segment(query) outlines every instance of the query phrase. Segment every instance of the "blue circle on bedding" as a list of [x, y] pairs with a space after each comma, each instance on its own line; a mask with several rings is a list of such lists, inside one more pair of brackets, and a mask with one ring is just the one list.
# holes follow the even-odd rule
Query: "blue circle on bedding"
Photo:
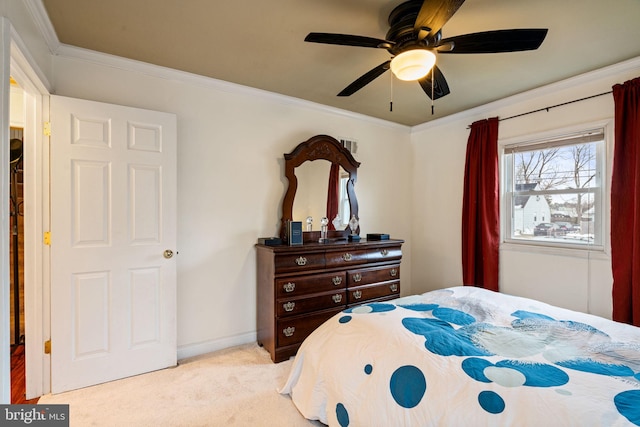
[[347, 427], [349, 424], [349, 417], [348, 412], [345, 407], [342, 403], [338, 403], [336, 406], [336, 416], [339, 423], [341, 427]]
[[339, 323], [344, 324], [344, 323], [348, 323], [352, 318], [352, 316], [348, 316], [347, 314], [347, 316], [343, 316], [339, 318]]
[[498, 414], [504, 411], [505, 407], [505, 403], [503, 399], [496, 393], [492, 391], [482, 391], [478, 396], [478, 401], [481, 407], [486, 411], [492, 414]]
[[415, 366], [410, 365], [406, 365], [398, 368], [392, 375], [390, 381], [390, 391], [396, 403], [405, 408], [412, 408], [419, 404], [426, 391], [426, 380], [421, 370]]
[[614, 402], [618, 411], [632, 423], [640, 427], [640, 405], [637, 404], [640, 400], [640, 390], [629, 390], [618, 394], [614, 398]]
[[371, 364], [367, 364], [364, 369], [364, 372], [368, 375], [370, 375], [372, 372], [373, 368]]
[[456, 309], [441, 307], [433, 310], [433, 315], [437, 318], [446, 322], [458, 325], [468, 325], [473, 324], [476, 320], [474, 317], [466, 313]]

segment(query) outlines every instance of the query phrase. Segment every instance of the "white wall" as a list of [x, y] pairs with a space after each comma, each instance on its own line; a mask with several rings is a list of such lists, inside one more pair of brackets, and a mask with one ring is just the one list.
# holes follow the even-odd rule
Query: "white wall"
[[[468, 126], [477, 120], [498, 116], [503, 118], [609, 91], [614, 84], [623, 82], [640, 75], [640, 58], [506, 99], [456, 115], [413, 128], [412, 133], [412, 144], [414, 148], [412, 261], [414, 266], [412, 277], [414, 291], [418, 292], [462, 284], [461, 249], [461, 218], [464, 168], [466, 145], [469, 134]], [[607, 216], [605, 252], [587, 254], [583, 251], [569, 250], [546, 250], [503, 244], [500, 253], [500, 287], [503, 292], [537, 299], [553, 304], [610, 318], [612, 280], [610, 263], [608, 213], [609, 190], [604, 211]], [[613, 124], [613, 98], [611, 94], [513, 119], [500, 122], [499, 143], [528, 138], [532, 135], [551, 134], [596, 122]], [[607, 189], [610, 185], [612, 141], [608, 145], [607, 174]]]
[[361, 162], [356, 185], [362, 233], [383, 231], [407, 240], [403, 269], [403, 294], [410, 292], [411, 274], [410, 252], [411, 216], [410, 211], [411, 151], [408, 128], [234, 85], [121, 60], [113, 67], [112, 58], [65, 47], [65, 54], [54, 57], [54, 84], [55, 94], [175, 113], [178, 118], [178, 343], [182, 357], [256, 339], [256, 269], [254, 245], [258, 237], [278, 235], [281, 212], [280, 208], [286, 187], [283, 168], [283, 154], [289, 152], [299, 143], [319, 133], [358, 141], [357, 159]]

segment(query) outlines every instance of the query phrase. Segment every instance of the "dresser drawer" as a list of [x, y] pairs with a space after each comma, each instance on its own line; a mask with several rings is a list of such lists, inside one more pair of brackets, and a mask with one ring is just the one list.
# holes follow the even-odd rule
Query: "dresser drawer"
[[292, 277], [279, 279], [276, 279], [276, 298], [292, 298], [308, 294], [336, 290], [340, 290], [346, 288], [346, 273], [342, 271], [338, 272], [312, 275]]
[[351, 288], [347, 289], [348, 299], [347, 303], [351, 305], [352, 304], [366, 303], [368, 300], [395, 295], [395, 296], [399, 296], [400, 288], [400, 280], [393, 281]]
[[396, 246], [395, 247], [381, 248], [373, 249], [368, 252], [368, 262], [380, 262], [392, 260], [397, 259], [401, 259], [402, 255], [401, 246]]
[[301, 271], [305, 271], [311, 269], [319, 269], [324, 268], [325, 262], [325, 258], [323, 253], [292, 253], [290, 254], [280, 254], [275, 257], [275, 269], [276, 273]]
[[366, 263], [370, 255], [368, 251], [364, 250], [350, 250], [346, 249], [343, 251], [327, 252], [325, 256], [326, 268], [339, 268], [351, 265]]
[[277, 321], [276, 330], [278, 346], [285, 346], [302, 342], [309, 334], [327, 320], [336, 314], [342, 311], [342, 309], [323, 311], [318, 313], [295, 317], [285, 318]]
[[347, 298], [346, 289], [342, 288], [341, 290], [323, 294], [315, 294], [312, 296], [277, 300], [276, 305], [277, 309], [276, 313], [278, 317], [292, 316], [309, 312], [334, 308], [346, 309]]
[[399, 264], [395, 264], [395, 265], [380, 267], [357, 269], [348, 271], [348, 287], [365, 285], [392, 280], [396, 280], [400, 278], [400, 268]]

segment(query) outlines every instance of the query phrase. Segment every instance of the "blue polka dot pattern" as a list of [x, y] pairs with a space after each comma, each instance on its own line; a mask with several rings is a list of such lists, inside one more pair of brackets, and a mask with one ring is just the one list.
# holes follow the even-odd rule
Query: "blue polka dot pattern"
[[390, 381], [390, 391], [397, 404], [405, 408], [412, 408], [419, 404], [426, 391], [427, 384], [424, 375], [420, 369], [415, 366], [409, 365], [398, 367], [392, 375]]
[[348, 412], [342, 403], [338, 403], [336, 406], [336, 415], [338, 422], [341, 427], [347, 427], [349, 424], [349, 416]]
[[413, 304], [409, 305], [402, 305], [401, 307], [411, 310], [419, 312], [424, 312], [431, 311], [438, 307], [438, 305], [436, 304]]
[[339, 323], [343, 324], [347, 323], [352, 320], [352, 316], [343, 316], [338, 319]]
[[397, 306], [392, 304], [384, 303], [372, 303], [350, 308], [343, 311], [343, 313], [377, 313], [390, 311], [395, 310]]
[[505, 403], [503, 399], [496, 393], [492, 391], [482, 391], [478, 397], [478, 401], [481, 407], [486, 411], [493, 414], [498, 414], [504, 411], [505, 407]]
[[485, 359], [477, 358], [467, 358], [461, 363], [462, 368], [467, 375], [476, 381], [488, 383], [492, 381], [485, 376], [484, 371], [487, 367], [493, 366], [493, 364]]
[[[567, 360], [557, 360], [552, 363], [540, 363], [526, 362], [515, 359], [506, 359], [493, 363], [486, 360], [481, 357], [499, 355], [489, 350], [481, 345], [483, 334], [500, 335], [508, 336], [509, 328], [501, 328], [476, 321], [475, 317], [458, 309], [444, 307], [434, 304], [405, 306], [414, 311], [432, 311], [433, 318], [417, 318], [407, 317], [402, 320], [403, 326], [410, 331], [425, 338], [425, 348], [431, 352], [441, 356], [457, 356], [466, 357], [462, 362], [462, 369], [470, 378], [483, 383], [490, 383], [494, 382], [507, 387], [521, 386], [532, 387], [556, 387], [568, 384], [570, 377], [562, 368], [610, 376], [639, 378], [640, 374], [634, 374], [633, 370], [627, 366], [595, 361], [588, 358], [574, 358]], [[511, 326], [515, 329], [534, 330], [538, 328], [547, 329], [551, 328], [607, 337], [608, 335], [589, 325], [573, 321], [560, 321], [546, 315], [524, 310], [519, 310], [512, 313], [515, 318]], [[505, 408], [505, 402], [496, 392], [487, 391], [480, 394], [478, 400], [481, 407], [489, 413], [501, 413]], [[626, 395], [621, 394], [619, 399], [622, 403], [618, 407], [620, 412], [624, 405]], [[627, 419], [637, 415], [627, 408]], [[539, 352], [547, 346], [530, 346]], [[501, 348], [494, 343], [494, 348]]]
[[425, 337], [425, 347], [433, 353], [443, 356], [483, 356], [490, 355], [490, 353], [477, 346], [463, 330], [456, 330], [447, 322], [438, 319], [422, 318], [405, 318], [401, 321], [405, 328], [414, 333]]
[[534, 319], [538, 320], [542, 319], [545, 320], [554, 321], [554, 319], [548, 316], [523, 310], [518, 310], [513, 313], [512, 312], [512, 316], [522, 320], [527, 319]]
[[526, 362], [510, 360], [503, 360], [496, 363], [495, 366], [499, 368], [510, 368], [523, 374], [526, 379], [525, 386], [538, 387], [552, 387], [566, 384], [569, 380], [569, 376], [563, 370], [548, 364]]
[[552, 387], [566, 384], [569, 380], [569, 376], [562, 370], [551, 365], [536, 363], [527, 363], [519, 361], [509, 360], [503, 360], [494, 364], [484, 359], [476, 358], [468, 358], [463, 361], [461, 366], [465, 373], [475, 380], [481, 382], [487, 383], [493, 381], [485, 375], [486, 369], [490, 367], [503, 368], [518, 372], [524, 376], [525, 381], [522, 385], [533, 387]]
[[640, 427], [640, 390], [630, 390], [618, 394], [614, 398], [615, 405], [619, 412], [624, 416], [632, 423]]
[[[478, 383], [499, 385], [494, 390], [481, 391], [477, 397], [478, 406], [488, 414], [499, 414], [505, 411], [507, 404], [503, 397], [513, 387], [554, 388], [559, 397], [569, 398], [575, 394], [571, 392], [570, 375], [573, 371], [625, 379], [630, 382], [640, 382], [638, 357], [618, 354], [614, 342], [605, 353], [594, 349], [598, 343], [613, 343], [612, 339], [604, 332], [588, 324], [576, 321], [558, 320], [548, 315], [528, 310], [513, 311], [506, 322], [498, 324], [484, 323], [492, 321], [491, 315], [481, 309], [466, 311], [468, 306], [460, 304], [448, 308], [440, 299], [437, 303], [425, 303], [398, 305], [387, 303], [373, 303], [346, 309], [338, 320], [342, 325], [361, 315], [390, 312], [399, 308], [408, 310], [409, 316], [401, 318], [403, 328], [424, 339], [424, 348], [435, 355], [444, 357], [453, 356], [460, 357], [462, 371], [470, 378]], [[419, 366], [405, 365], [399, 367], [387, 378], [391, 394], [396, 404], [405, 409], [415, 408], [426, 396], [427, 378]], [[635, 389], [617, 393], [614, 399], [615, 406], [620, 414], [636, 425], [640, 427], [640, 390]], [[336, 407], [336, 413], [340, 426], [349, 426], [349, 414], [345, 406], [339, 402]], [[361, 365], [365, 375], [373, 374], [373, 365], [369, 363]], [[384, 366], [378, 366], [376, 376], [389, 375]]]
[[475, 318], [468, 314], [458, 310], [447, 308], [435, 308], [433, 312], [434, 317], [453, 324], [458, 325], [469, 325], [475, 322]]
[[597, 374], [604, 375], [625, 377], [634, 375], [634, 372], [628, 367], [623, 365], [607, 364], [587, 359], [578, 359], [574, 360], [562, 361], [557, 362], [557, 365], [575, 370]]

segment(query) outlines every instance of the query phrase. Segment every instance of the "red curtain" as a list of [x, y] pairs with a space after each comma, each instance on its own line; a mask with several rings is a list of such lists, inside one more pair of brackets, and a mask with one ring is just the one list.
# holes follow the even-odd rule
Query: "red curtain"
[[611, 196], [611, 241], [613, 284], [613, 308], [612, 319], [640, 326], [640, 146], [640, 77], [612, 87], [615, 106], [615, 140]]
[[329, 221], [328, 228], [330, 230], [336, 230], [332, 222], [338, 213], [339, 198], [340, 190], [339, 186], [340, 182], [340, 167], [337, 163], [332, 163], [329, 176], [327, 196], [327, 212], [326, 214]]
[[497, 117], [472, 123], [467, 146], [464, 185], [464, 192], [462, 222], [462, 248], [463, 284], [498, 291], [498, 271], [500, 230], [499, 219], [499, 191], [498, 150], [497, 146], [499, 121]]

